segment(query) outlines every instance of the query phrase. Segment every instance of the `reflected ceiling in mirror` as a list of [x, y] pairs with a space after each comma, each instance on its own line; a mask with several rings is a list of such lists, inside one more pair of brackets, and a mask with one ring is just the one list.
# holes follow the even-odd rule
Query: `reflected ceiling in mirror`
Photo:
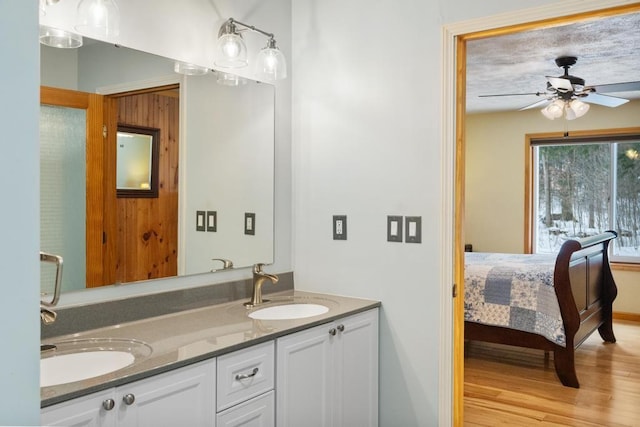
[[[274, 88], [270, 85], [252, 81], [236, 87], [217, 84], [218, 76], [212, 72], [197, 77], [174, 74], [174, 60], [96, 41], [86, 40], [82, 48], [72, 50], [41, 47], [41, 80], [43, 85], [91, 93], [103, 93], [106, 97], [121, 98], [121, 92], [155, 86], [174, 80], [173, 95], [179, 99], [178, 125], [173, 129], [160, 131], [172, 143], [177, 144], [177, 161], [169, 176], [160, 179], [160, 193], [164, 186], [176, 186], [175, 229], [175, 249], [169, 257], [175, 257], [175, 272], [169, 275], [191, 275], [221, 270], [225, 265], [218, 259], [231, 260], [234, 268], [273, 262], [274, 210]], [[71, 221], [71, 225], [55, 228], [54, 232], [46, 232], [51, 216], [50, 201], [43, 200], [41, 212], [42, 244], [48, 252], [58, 253], [64, 257], [63, 291], [86, 288], [86, 240], [89, 235], [100, 234], [100, 230], [82, 230], [78, 225], [86, 221], [82, 213], [93, 208], [87, 196], [83, 175], [92, 172], [83, 170], [87, 162], [82, 141], [74, 149], [77, 165], [66, 168], [77, 173], [80, 178], [72, 178], [69, 199], [59, 203], [58, 222]], [[126, 262], [139, 264], [150, 263], [144, 274], [133, 279], [114, 280], [103, 284], [144, 280], [167, 276], [154, 276], [153, 269], [154, 262], [149, 253], [139, 252], [131, 256], [117, 255], [109, 268], [124, 271]], [[119, 239], [116, 249], [126, 240], [143, 240], [155, 232], [152, 228], [142, 230], [122, 220], [129, 216], [120, 212], [127, 207], [116, 207], [118, 235], [105, 235], [105, 239]], [[197, 227], [197, 212], [206, 212], [206, 218], [215, 218], [217, 227]], [[55, 164], [56, 154], [43, 152], [42, 159], [48, 162], [47, 170], [60, 170], [61, 166]], [[162, 222], [163, 212], [153, 206], [147, 206], [157, 223]], [[51, 181], [43, 167], [41, 175], [41, 193], [48, 193], [42, 184]], [[251, 233], [247, 232], [247, 214], [254, 218]], [[41, 118], [41, 127], [51, 126], [46, 115]], [[42, 140], [40, 150], [54, 150]], [[162, 168], [164, 146], [160, 144], [160, 163]], [[84, 129], [73, 130], [77, 135], [85, 133]], [[144, 108], [134, 103], [130, 108]], [[44, 274], [43, 282], [50, 283]]]

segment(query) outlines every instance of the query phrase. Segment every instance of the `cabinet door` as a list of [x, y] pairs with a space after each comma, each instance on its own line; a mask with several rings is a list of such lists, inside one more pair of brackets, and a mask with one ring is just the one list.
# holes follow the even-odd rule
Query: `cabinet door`
[[331, 325], [322, 325], [277, 339], [276, 374], [276, 426], [281, 427], [299, 427], [330, 426], [332, 409], [331, 394], [333, 377], [331, 373], [332, 357], [331, 344], [335, 336], [330, 335]]
[[107, 400], [114, 399], [114, 389], [109, 389], [104, 391], [81, 397], [75, 399], [42, 409], [41, 414], [41, 424], [47, 426], [100, 427], [115, 427], [116, 418], [114, 409], [108, 410], [105, 407], [109, 408]]
[[118, 427], [151, 426], [157, 427], [166, 426], [214, 426], [215, 418], [215, 358], [201, 363], [182, 368], [132, 383], [121, 386], [116, 389], [116, 402], [118, 409]]
[[335, 363], [333, 371], [335, 375], [335, 387], [334, 426], [353, 427], [372, 427], [378, 425], [378, 314], [376, 309], [342, 319], [336, 322], [337, 335], [334, 344], [334, 351]]
[[222, 412], [217, 415], [216, 427], [275, 427], [274, 400], [274, 390], [259, 396], [254, 398], [246, 402], [241, 403]]

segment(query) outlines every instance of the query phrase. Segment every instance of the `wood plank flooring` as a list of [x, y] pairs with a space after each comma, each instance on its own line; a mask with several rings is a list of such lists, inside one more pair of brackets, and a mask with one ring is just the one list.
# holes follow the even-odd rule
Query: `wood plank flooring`
[[576, 370], [581, 387], [577, 389], [562, 386], [557, 378], [553, 365], [553, 353], [546, 362], [542, 351], [477, 342], [466, 342], [465, 349], [464, 419], [467, 426], [640, 426], [640, 323], [614, 319], [614, 330], [617, 340], [615, 344], [604, 343], [596, 331], [576, 352]]

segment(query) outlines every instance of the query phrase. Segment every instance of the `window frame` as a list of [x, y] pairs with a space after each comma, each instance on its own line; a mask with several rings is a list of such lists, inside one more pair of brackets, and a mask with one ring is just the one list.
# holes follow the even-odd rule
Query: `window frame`
[[[557, 132], [529, 134], [525, 134], [525, 194], [524, 211], [525, 215], [524, 234], [524, 253], [533, 253], [534, 245], [534, 228], [536, 224], [534, 214], [537, 208], [537, 200], [535, 200], [535, 180], [537, 164], [537, 158], [534, 154], [534, 149], [538, 146], [556, 143], [560, 140], [576, 143], [586, 143], [609, 142], [614, 138], [618, 143], [627, 140], [640, 140], [640, 127], [576, 131], [561, 133]], [[611, 260], [612, 267], [622, 270], [640, 271], [640, 259], [636, 262], [628, 260], [629, 257], [616, 257]], [[611, 207], [611, 213], [614, 214], [615, 206]]]

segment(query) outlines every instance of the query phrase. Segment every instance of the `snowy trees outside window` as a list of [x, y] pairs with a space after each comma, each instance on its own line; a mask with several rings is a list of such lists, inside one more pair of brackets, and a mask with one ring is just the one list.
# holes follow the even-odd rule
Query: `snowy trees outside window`
[[602, 138], [573, 138], [569, 141], [557, 140], [532, 141], [534, 160], [533, 231], [534, 253], [556, 253], [566, 239], [588, 237], [610, 229], [618, 232], [618, 238], [613, 241], [612, 261], [640, 263], [640, 135], [625, 135], [624, 139], [613, 137], [609, 140]]

